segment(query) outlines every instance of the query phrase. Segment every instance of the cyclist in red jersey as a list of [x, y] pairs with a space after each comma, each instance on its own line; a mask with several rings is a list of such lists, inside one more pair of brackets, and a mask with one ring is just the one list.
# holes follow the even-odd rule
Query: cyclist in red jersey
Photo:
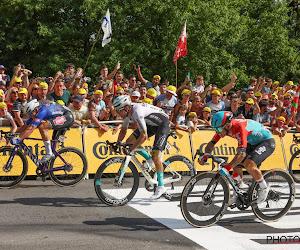
[[[236, 166], [240, 165], [244, 166], [246, 169], [259, 184], [260, 188], [258, 191], [258, 196], [257, 203], [261, 203], [265, 201], [269, 191], [269, 187], [263, 177], [261, 172], [258, 167], [268, 157], [275, 151], [275, 141], [271, 133], [267, 130], [259, 123], [253, 120], [241, 119], [232, 119], [233, 115], [231, 112], [221, 111], [213, 115], [211, 122], [212, 126], [217, 133], [215, 134], [213, 138], [207, 145], [205, 149], [205, 153], [211, 153], [216, 143], [223, 137], [228, 136], [237, 139], [238, 142], [237, 153], [231, 162], [220, 170], [221, 175], [227, 175], [232, 167], [233, 168], [233, 172], [242, 175], [242, 170]], [[205, 155], [197, 160], [202, 165], [206, 162], [207, 158]], [[233, 201], [237, 198], [234, 194]]]

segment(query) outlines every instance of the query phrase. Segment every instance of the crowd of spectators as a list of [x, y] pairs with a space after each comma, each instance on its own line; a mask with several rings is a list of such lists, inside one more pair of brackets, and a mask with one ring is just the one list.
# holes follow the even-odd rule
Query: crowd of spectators
[[160, 75], [154, 75], [151, 81], [146, 80], [142, 74], [140, 66], [136, 65], [133, 70], [135, 74], [131, 74], [125, 78], [118, 61], [113, 71], [109, 73], [107, 66], [103, 65], [100, 69], [100, 75], [93, 81], [88, 77], [83, 76], [81, 68], [76, 69], [74, 64], [70, 63], [66, 65], [65, 71], [58, 71], [54, 77], [31, 77], [33, 72], [20, 63], [14, 69], [12, 78], [5, 73], [6, 67], [0, 64], [0, 126], [11, 126], [13, 131], [22, 126], [27, 118], [23, 111], [25, 104], [32, 99], [36, 99], [42, 104], [50, 102], [55, 102], [69, 107], [75, 118], [76, 126], [91, 125], [99, 128], [102, 133], [107, 132], [109, 127], [107, 122], [121, 120], [112, 104], [115, 97], [122, 95], [130, 95], [133, 103], [146, 103], [161, 107], [170, 118], [171, 123], [176, 129], [194, 132], [198, 125], [210, 126], [210, 120], [213, 114], [223, 110], [232, 112], [235, 118], [244, 119], [252, 119], [270, 127], [275, 134], [284, 134], [293, 127], [300, 131], [300, 116], [295, 112], [291, 113], [292, 102], [295, 95], [297, 86], [290, 80], [281, 87], [278, 81], [262, 77], [250, 79], [248, 88], [236, 89], [235, 83], [237, 78], [235, 74], [231, 74], [231, 81], [221, 88], [214, 84], [204, 84], [204, 78], [200, 75], [196, 77], [194, 85], [188, 75], [179, 89], [167, 81], [162, 81]]

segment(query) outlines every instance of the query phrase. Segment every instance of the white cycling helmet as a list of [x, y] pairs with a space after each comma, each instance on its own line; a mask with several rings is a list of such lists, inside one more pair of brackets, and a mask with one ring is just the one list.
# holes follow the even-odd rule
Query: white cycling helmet
[[26, 103], [24, 109], [24, 113], [28, 113], [26, 114], [31, 115], [34, 110], [39, 106], [39, 104], [38, 100], [34, 99]]
[[125, 106], [129, 106], [131, 105], [131, 101], [130, 96], [126, 95], [123, 95], [116, 97], [113, 102], [113, 105], [115, 109], [119, 109], [120, 110], [124, 108]]

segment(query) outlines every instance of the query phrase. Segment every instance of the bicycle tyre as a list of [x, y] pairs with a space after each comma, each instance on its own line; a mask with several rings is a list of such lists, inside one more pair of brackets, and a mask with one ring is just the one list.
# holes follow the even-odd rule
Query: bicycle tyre
[[[293, 178], [295, 182], [300, 183], [300, 155], [300, 150], [297, 150], [292, 156], [289, 163], [289, 172], [292, 177]], [[299, 164], [298, 162], [299, 160]]]
[[[19, 150], [16, 153], [12, 161], [13, 166], [10, 170], [5, 169], [7, 160], [8, 161], [9, 157], [14, 150], [14, 147], [10, 147], [6, 146], [0, 148], [0, 188], [2, 189], [7, 188], [11, 188], [16, 186], [22, 182], [26, 176], [28, 171], [28, 163], [25, 155]], [[9, 153], [8, 155], [6, 154]], [[8, 174], [13, 174], [11, 175]]]
[[65, 187], [66, 186], [73, 186], [79, 183], [83, 179], [87, 172], [88, 166], [87, 160], [84, 154], [79, 149], [71, 147], [64, 147], [57, 151], [67, 163], [71, 165], [71, 169], [68, 169], [63, 162], [56, 154], [56, 158], [50, 162], [50, 171], [61, 166], [65, 166], [66, 168], [63, 170], [50, 172], [49, 175], [52, 180], [56, 185]]
[[120, 174], [122, 165], [125, 161], [125, 157], [112, 157], [101, 164], [96, 173], [94, 179], [94, 185], [95, 191], [99, 199], [104, 203], [110, 206], [122, 206], [129, 202], [133, 198], [136, 193], [138, 189], [139, 183], [139, 174], [134, 164], [130, 161], [127, 168], [125, 175], [123, 176], [121, 185], [117, 187], [116, 182]]
[[[180, 203], [181, 212], [185, 220], [191, 225], [195, 227], [207, 227], [212, 225], [219, 221], [223, 216], [228, 208], [230, 197], [230, 191], [228, 183], [226, 179], [217, 172], [206, 172], [204, 173], [198, 173], [195, 177], [191, 178], [184, 188], [181, 198]], [[212, 199], [208, 198], [205, 202], [203, 195], [208, 186], [217, 181], [218, 181], [215, 191], [214, 191]]]
[[168, 192], [163, 195], [167, 200], [174, 201], [179, 201], [181, 196], [181, 194], [186, 183], [189, 179], [193, 177], [197, 174], [192, 162], [186, 157], [181, 155], [175, 155], [170, 157], [163, 162], [164, 172], [164, 179], [171, 179], [169, 178], [176, 180], [178, 176], [177, 175], [172, 173], [167, 169], [167, 165], [171, 167], [172, 169], [181, 174], [182, 179], [180, 181], [172, 182], [174, 183], [165, 184], [167, 191]]
[[[260, 204], [256, 204], [252, 206], [252, 210], [257, 217], [263, 221], [269, 222], [276, 221], [285, 216], [290, 209], [295, 199], [295, 184], [291, 175], [287, 172], [283, 170], [279, 169], [274, 169], [267, 172], [263, 175], [265, 180], [270, 186], [270, 191], [268, 195], [267, 201]], [[259, 185], [260, 184], [256, 183], [251, 191], [251, 199], [253, 202], [256, 198]], [[282, 204], [286, 204], [282, 209], [277, 206]], [[278, 179], [276, 182], [276, 178]]]

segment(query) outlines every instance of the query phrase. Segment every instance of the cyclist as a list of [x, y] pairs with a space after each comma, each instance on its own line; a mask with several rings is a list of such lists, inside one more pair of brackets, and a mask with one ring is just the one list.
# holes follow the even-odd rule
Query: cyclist
[[74, 122], [74, 118], [71, 111], [66, 107], [62, 105], [55, 103], [49, 103], [42, 105], [35, 99], [25, 104], [24, 112], [28, 114], [30, 118], [26, 122], [16, 133], [22, 133], [19, 137], [15, 139], [11, 139], [11, 144], [15, 145], [19, 143], [26, 138], [37, 128], [39, 129], [43, 141], [45, 145], [46, 155], [39, 161], [43, 163], [55, 158], [51, 148], [50, 135], [49, 137], [48, 130], [53, 128], [53, 140], [58, 134], [58, 130], [71, 127]]
[[[152, 159], [156, 167], [157, 172], [158, 186], [150, 199], [159, 199], [166, 191], [163, 182], [163, 166], [160, 157], [162, 152], [165, 148], [170, 128], [170, 122], [168, 117], [161, 108], [145, 103], [132, 103], [130, 97], [126, 95], [122, 95], [115, 98], [113, 105], [118, 114], [124, 119], [121, 130], [118, 137], [118, 141], [122, 141], [125, 137], [129, 124], [130, 120], [137, 122], [138, 127], [127, 140], [126, 143], [132, 144], [128, 150], [124, 149], [124, 154], [128, 155], [135, 149], [141, 146], [145, 141], [148, 138], [155, 135], [155, 138], [152, 151]], [[143, 150], [136, 153], [138, 153], [146, 158], [147, 154]]]
[[[231, 162], [220, 170], [221, 175], [227, 175], [232, 167], [234, 172], [242, 176], [242, 169], [236, 167], [239, 165], [243, 165], [246, 169], [258, 183], [260, 188], [258, 191], [258, 196], [257, 203], [261, 203], [266, 200], [269, 190], [269, 186], [264, 179], [261, 172], [258, 168], [264, 160], [272, 154], [275, 149], [275, 141], [271, 133], [267, 130], [259, 123], [253, 120], [243, 119], [233, 119], [233, 113], [225, 111], [221, 111], [212, 116], [211, 125], [216, 132], [217, 132], [212, 139], [207, 145], [205, 149], [205, 153], [211, 153], [216, 143], [223, 137], [228, 136], [237, 139], [238, 142], [237, 153]], [[202, 166], [208, 158], [204, 155], [198, 159], [199, 162]], [[235, 202], [237, 196], [234, 194], [231, 204]]]

